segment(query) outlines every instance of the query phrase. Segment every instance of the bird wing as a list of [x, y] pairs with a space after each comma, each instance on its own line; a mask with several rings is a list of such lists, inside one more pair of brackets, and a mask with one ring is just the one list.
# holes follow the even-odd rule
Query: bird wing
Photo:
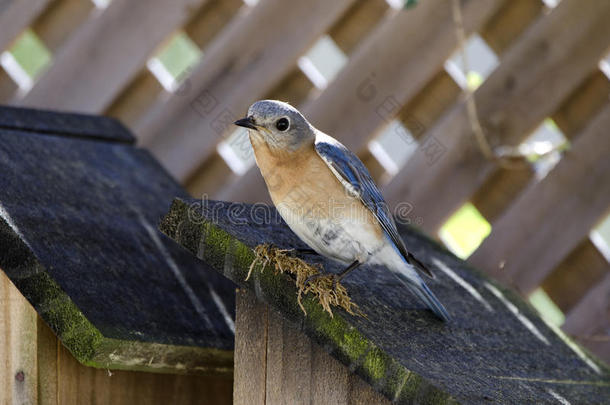
[[427, 267], [410, 253], [399, 236], [395, 222], [381, 193], [374, 182], [369, 172], [360, 159], [342, 144], [333, 138], [319, 131], [316, 136], [315, 147], [316, 151], [349, 193], [360, 199], [363, 204], [372, 212], [386, 234], [397, 248], [406, 261], [428, 276], [434, 278], [434, 276]]

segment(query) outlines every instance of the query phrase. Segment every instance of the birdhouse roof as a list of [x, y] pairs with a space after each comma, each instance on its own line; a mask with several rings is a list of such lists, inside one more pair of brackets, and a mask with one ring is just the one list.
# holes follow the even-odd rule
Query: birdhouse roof
[[157, 225], [175, 196], [186, 196], [185, 191], [168, 175], [148, 152], [135, 146], [133, 136], [118, 122], [107, 118], [5, 107], [0, 110], [0, 267], [79, 361], [97, 367], [232, 374], [234, 334], [234, 284], [194, 258], [157, 230]]
[[[201, 264], [212, 268], [246, 289], [253, 291], [258, 299], [267, 303], [352, 371], [367, 381], [378, 391], [396, 403], [558, 403], [558, 398], [574, 404], [599, 403], [610, 395], [608, 370], [543, 321], [517, 294], [497, 284], [413, 228], [399, 224], [399, 231], [410, 250], [436, 274], [436, 279], [426, 281], [449, 311], [452, 318], [447, 324], [438, 320], [383, 267], [366, 265], [352, 273], [343, 281], [351, 298], [366, 316], [353, 315], [337, 307], [330, 316], [310, 294], [301, 299], [307, 315], [299, 307], [295, 282], [286, 274], [277, 274], [270, 268], [261, 269], [257, 265], [246, 282], [256, 246], [267, 243], [281, 249], [301, 248], [305, 247], [286, 225], [272, 207], [204, 200], [176, 199], [161, 225], [161, 230], [202, 260]], [[341, 265], [317, 258], [327, 271], [340, 272]]]

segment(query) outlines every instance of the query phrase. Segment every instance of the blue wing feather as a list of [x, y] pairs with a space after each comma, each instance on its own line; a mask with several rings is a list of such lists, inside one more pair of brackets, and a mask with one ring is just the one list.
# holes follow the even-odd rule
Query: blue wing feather
[[316, 141], [315, 147], [318, 154], [347, 182], [351, 185], [353, 189], [366, 207], [373, 213], [387, 235], [397, 248], [406, 261], [411, 264], [427, 275], [433, 277], [429, 269], [412, 255], [407, 249], [399, 235], [395, 223], [387, 205], [381, 193], [374, 182], [368, 170], [359, 158], [342, 144], [332, 138], [325, 135], [321, 141]]

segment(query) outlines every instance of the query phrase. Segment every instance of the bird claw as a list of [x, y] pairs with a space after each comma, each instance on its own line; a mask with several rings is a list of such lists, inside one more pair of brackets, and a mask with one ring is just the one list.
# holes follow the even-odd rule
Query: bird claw
[[318, 255], [318, 254], [315, 250], [307, 248], [294, 248], [289, 251], [290, 255], [294, 257], [299, 256], [314, 255]]

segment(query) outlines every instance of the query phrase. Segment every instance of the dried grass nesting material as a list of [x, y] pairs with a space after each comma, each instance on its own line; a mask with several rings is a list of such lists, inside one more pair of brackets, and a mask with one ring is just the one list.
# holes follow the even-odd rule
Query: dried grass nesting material
[[254, 268], [257, 264], [261, 264], [261, 273], [267, 265], [273, 266], [275, 274], [283, 273], [287, 273], [294, 276], [296, 286], [298, 290], [297, 301], [302, 311], [307, 314], [305, 309], [301, 301], [303, 294], [312, 293], [317, 299], [326, 312], [333, 316], [331, 307], [338, 307], [342, 308], [352, 315], [363, 316], [365, 315], [350, 298], [345, 287], [338, 280], [333, 290], [333, 284], [334, 274], [329, 274], [311, 280], [306, 286], [305, 281], [310, 277], [322, 273], [322, 266], [318, 264], [314, 265], [310, 265], [303, 260], [292, 255], [293, 249], [280, 249], [268, 244], [262, 244], [253, 249], [256, 256], [250, 266], [246, 280], [249, 279]]

